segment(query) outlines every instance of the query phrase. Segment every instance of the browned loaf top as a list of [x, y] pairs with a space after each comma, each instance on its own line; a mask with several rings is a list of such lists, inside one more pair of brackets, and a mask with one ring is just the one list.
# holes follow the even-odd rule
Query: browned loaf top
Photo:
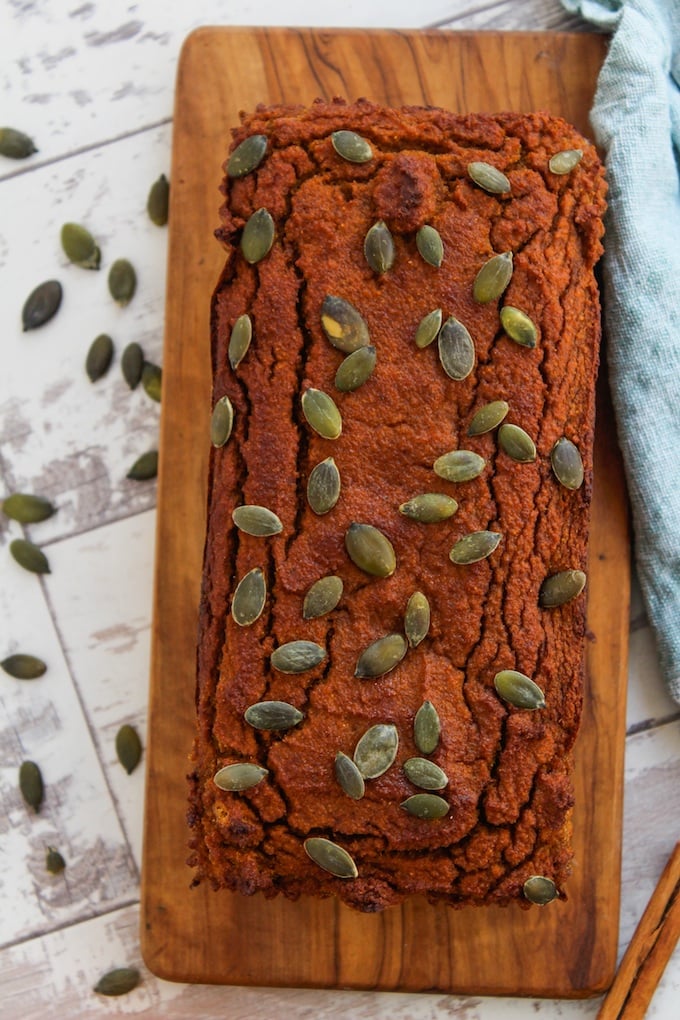
[[[597, 153], [569, 124], [546, 114], [456, 116], [440, 110], [335, 103], [256, 109], [234, 133], [233, 147], [258, 134], [265, 155], [240, 149], [225, 180], [219, 237], [229, 253], [212, 303], [213, 402], [229, 396], [214, 419], [217, 443], [234, 423], [228, 441], [212, 449], [198, 653], [197, 730], [190, 780], [191, 859], [198, 878], [241, 893], [335, 895], [359, 910], [379, 910], [415, 893], [456, 906], [561, 898], [571, 866], [572, 752], [582, 704], [586, 590], [558, 606], [545, 606], [544, 579], [565, 571], [585, 571], [600, 321], [594, 266], [600, 254], [605, 185]], [[253, 537], [233, 524], [232, 511], [243, 504], [266, 507], [282, 522], [277, 534]], [[311, 585], [329, 575], [342, 579], [337, 607], [309, 620], [302, 604]], [[461, 449], [478, 455], [479, 475], [453, 482], [432, 469], [441, 456]], [[375, 367], [357, 389], [346, 389], [348, 347], [375, 347]], [[370, 525], [390, 542], [366, 572], [347, 551], [376, 534], [358, 525]], [[502, 425], [471, 436], [470, 423], [480, 407], [503, 400], [509, 406]], [[416, 495], [442, 493], [435, 512], [445, 520], [422, 522], [399, 509]], [[331, 397], [342, 418], [338, 438], [314, 417], [314, 390]], [[435, 730], [432, 742], [413, 732], [422, 705]], [[498, 254], [494, 279], [474, 292], [479, 269]], [[456, 541], [476, 531], [493, 533], [471, 541], [480, 559], [471, 559]], [[283, 728], [274, 730], [266, 702], [285, 702]], [[349, 320], [356, 311], [368, 331], [347, 340]], [[354, 749], [367, 730], [373, 768]], [[373, 352], [362, 352], [355, 382], [371, 369]], [[469, 170], [470, 163], [488, 164], [506, 175], [509, 188], [487, 168]], [[362, 652], [387, 635], [396, 635], [361, 660]], [[249, 769], [218, 771], [237, 762], [258, 765]], [[248, 574], [233, 610], [235, 589]]]

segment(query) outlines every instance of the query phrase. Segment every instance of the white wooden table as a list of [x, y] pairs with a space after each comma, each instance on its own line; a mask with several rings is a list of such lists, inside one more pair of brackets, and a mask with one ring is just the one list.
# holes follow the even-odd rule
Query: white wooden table
[[[169, 172], [174, 77], [179, 47], [190, 30], [202, 24], [242, 24], [588, 30], [553, 0], [391, 0], [326, 0], [193, 0], [188, 4], [153, 1], [6, 0], [0, 7], [0, 124], [18, 127], [36, 139], [40, 152], [25, 163], [0, 158], [0, 497], [14, 491], [39, 492], [60, 508], [51, 520], [26, 528], [0, 517], [0, 659], [19, 650], [39, 655], [50, 667], [41, 679], [22, 683], [0, 672], [0, 949], [0, 1013], [6, 1020], [91, 1017], [122, 1013], [161, 1018], [337, 1018], [351, 1017], [420, 1020], [446, 1016], [493, 1020], [530, 1016], [595, 1017], [600, 1001], [536, 1001], [428, 995], [190, 986], [161, 982], [146, 970], [139, 955], [138, 912], [144, 776], [141, 767], [128, 777], [116, 759], [114, 736], [124, 722], [145, 733], [156, 484], [125, 479], [135, 457], [156, 445], [159, 408], [139, 389], [130, 393], [120, 374], [119, 356], [128, 341], [140, 341], [148, 360], [162, 363], [166, 231], [151, 224], [144, 211], [149, 185], [162, 172]], [[620, 948], [623, 952], [677, 837], [680, 800], [680, 711], [666, 694], [659, 674], [655, 644], [637, 593], [630, 619], [630, 664]], [[59, 228], [68, 220], [89, 224], [104, 251], [104, 264], [128, 256], [138, 269], [139, 291], [129, 308], [119, 310], [107, 295], [106, 272], [90, 273], [68, 264], [60, 249]], [[33, 286], [54, 276], [63, 282], [66, 295], [58, 317], [41, 331], [21, 333], [20, 308]], [[648, 1015], [671, 1020], [680, 1014], [680, 950], [675, 950]], [[38, 816], [27, 809], [19, 793], [16, 770], [23, 759], [39, 761], [46, 782], [46, 800]], [[120, 1000], [93, 995], [92, 987], [105, 970], [123, 965], [140, 967], [143, 982]], [[110, 332], [117, 356], [109, 375], [92, 385], [84, 373], [84, 357], [93, 337]], [[22, 570], [9, 556], [9, 541], [24, 534], [48, 554], [52, 573], [40, 577]], [[57, 846], [68, 866], [54, 877], [45, 870], [46, 846]]]

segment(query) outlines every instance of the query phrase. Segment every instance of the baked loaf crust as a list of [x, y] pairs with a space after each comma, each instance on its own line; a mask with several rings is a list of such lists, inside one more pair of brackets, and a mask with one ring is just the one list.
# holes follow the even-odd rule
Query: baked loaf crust
[[[338, 100], [309, 107], [258, 107], [234, 132], [232, 151], [253, 134], [266, 137], [265, 155], [252, 171], [225, 178], [219, 237], [228, 255], [212, 301], [213, 404], [225, 397], [215, 421], [211, 451], [207, 529], [198, 644], [197, 731], [190, 776], [191, 863], [199, 880], [245, 894], [337, 896], [354, 908], [375, 912], [416, 893], [454, 906], [541, 902], [563, 892], [571, 866], [572, 756], [583, 696], [586, 591], [557, 606], [544, 605], [546, 577], [586, 569], [600, 311], [594, 266], [601, 252], [605, 183], [596, 151], [570, 125], [545, 113], [458, 116], [432, 108], [392, 109]], [[360, 313], [376, 352], [375, 369], [357, 390], [343, 392], [335, 386], [348, 314], [346, 302]], [[349, 557], [346, 535], [367, 539], [357, 524], [377, 528], [393, 547], [397, 568], [384, 577], [368, 573]], [[392, 764], [377, 778], [361, 778], [349, 763], [359, 739], [371, 728], [399, 744]], [[470, 347], [454, 322], [452, 349], [438, 339], [422, 349], [414, 340], [424, 316], [438, 309], [462, 323], [472, 339], [475, 364], [465, 378], [450, 378], [440, 358], [462, 376]], [[426, 597], [431, 619], [423, 640], [377, 647], [378, 664], [356, 666], [363, 651], [387, 635], [403, 635], [406, 606], [415, 591]], [[308, 422], [301, 396], [311, 389], [331, 396], [343, 419], [340, 436], [325, 439]], [[237, 624], [230, 610], [237, 584], [254, 569], [267, 590], [263, 611], [253, 623]], [[333, 509], [317, 514], [307, 501], [310, 473], [332, 457], [342, 484]], [[342, 578], [343, 592], [336, 609], [305, 620], [302, 604], [311, 585], [330, 574]], [[399, 509], [414, 496], [441, 493], [459, 504], [454, 515], [432, 524], [416, 520]], [[266, 507], [279, 517], [282, 531], [268, 537], [253, 536], [235, 526], [231, 513], [242, 504]], [[498, 254], [513, 271], [503, 295], [481, 302], [472, 293], [479, 269]], [[432, 470], [435, 460], [456, 449], [483, 457], [482, 472], [467, 481], [447, 481]], [[468, 433], [477, 410], [499, 400], [509, 404], [505, 423], [519, 426], [535, 444], [536, 458], [517, 431]], [[299, 709], [302, 720], [279, 731], [245, 721], [249, 707], [274, 700]], [[557, 479], [550, 456], [563, 436], [577, 446], [583, 466], [583, 484], [569, 488]], [[301, 672], [284, 672], [274, 650], [299, 640], [321, 646], [322, 661]], [[264, 208], [274, 221], [274, 241], [266, 254], [240, 248], [250, 216]], [[448, 554], [461, 536], [492, 531], [497, 547], [476, 562], [454, 563]], [[222, 789], [213, 779], [220, 769], [241, 762], [258, 764], [264, 778], [244, 790]], [[436, 748], [414, 734], [414, 719], [424, 702], [435, 708], [441, 726]], [[508, 177], [509, 191], [487, 190], [470, 177], [469, 163], [488, 163]], [[369, 159], [359, 162], [343, 157], [340, 131], [353, 131], [370, 144]], [[232, 332], [244, 314], [252, 326], [252, 342], [236, 368]], [[508, 306], [526, 314], [536, 328], [536, 340], [505, 319], [516, 341], [504, 329], [499, 312]], [[427, 791], [408, 777], [436, 785], [436, 769], [404, 766], [411, 758], [426, 759], [443, 770], [445, 786]], [[583, 157], [568, 172], [551, 172], [552, 155], [580, 149]], [[419, 250], [424, 225], [435, 227], [444, 247], [440, 266], [432, 246]], [[510, 673], [500, 695], [494, 678], [505, 671], [520, 672], [541, 690]], [[383, 668], [396, 659], [394, 667], [373, 679], [354, 674]]]

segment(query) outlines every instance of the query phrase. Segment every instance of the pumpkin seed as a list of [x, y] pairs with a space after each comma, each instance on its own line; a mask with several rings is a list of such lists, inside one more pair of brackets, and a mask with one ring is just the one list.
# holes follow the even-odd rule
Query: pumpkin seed
[[158, 472], [158, 450], [151, 450], [141, 455], [134, 463], [127, 473], [126, 478], [137, 481], [144, 481], [152, 479], [156, 477]]
[[546, 905], [558, 896], [556, 886], [553, 880], [547, 877], [534, 875], [525, 881], [523, 888], [523, 895], [531, 902], [538, 905]]
[[63, 251], [71, 262], [83, 268], [88, 269], [98, 270], [101, 262], [101, 252], [90, 232], [79, 224], [73, 223], [67, 223], [62, 226], [61, 233], [61, 243]]
[[352, 131], [346, 130], [340, 130], [332, 133], [331, 138], [331, 142], [337, 154], [347, 161], [355, 163], [363, 163], [373, 159], [373, 154], [372, 149], [368, 141], [359, 135]]
[[337, 844], [323, 837], [310, 837], [305, 840], [303, 846], [308, 856], [320, 867], [336, 877], [344, 879], [352, 879], [358, 877], [358, 872], [355, 862], [349, 853]]
[[238, 792], [253, 788], [257, 785], [269, 774], [269, 770], [257, 764], [248, 762], [237, 762], [223, 767], [216, 773], [213, 780], [216, 786], [225, 791]]
[[580, 569], [563, 571], [550, 576], [543, 581], [539, 593], [539, 606], [546, 608], [552, 608], [560, 606], [581, 594], [586, 584], [586, 575]]
[[326, 658], [326, 650], [315, 642], [304, 640], [295, 640], [280, 645], [272, 654], [270, 658], [271, 665], [281, 672], [289, 674], [296, 674], [304, 672], [315, 667]]
[[582, 149], [567, 149], [553, 155], [549, 161], [549, 168], [552, 173], [559, 175], [568, 174], [581, 161], [583, 154]]
[[303, 394], [301, 400], [303, 413], [310, 426], [323, 438], [334, 440], [338, 438], [342, 431], [342, 420], [340, 412], [332, 398], [323, 391], [310, 387]]
[[264, 701], [252, 705], [245, 711], [244, 718], [250, 725], [257, 729], [277, 731], [289, 729], [299, 724], [304, 717], [302, 712], [287, 702], [275, 701]]
[[134, 727], [128, 724], [123, 724], [118, 731], [115, 740], [116, 751], [118, 759], [128, 775], [132, 773], [139, 763], [142, 753], [142, 748], [141, 741], [137, 732]]
[[450, 810], [450, 806], [447, 801], [435, 794], [425, 793], [421, 794], [416, 794], [403, 801], [400, 806], [413, 816], [422, 819], [440, 819], [446, 816]]
[[513, 257], [512, 252], [506, 252], [494, 256], [485, 262], [478, 272], [473, 285], [473, 296], [475, 301], [482, 304], [488, 303], [500, 297], [507, 287], [512, 276], [513, 268]]
[[377, 358], [375, 346], [368, 345], [358, 349], [344, 358], [337, 370], [334, 381], [336, 388], [343, 392], [353, 392], [366, 382], [374, 370]]
[[543, 691], [532, 679], [520, 672], [513, 670], [502, 670], [495, 675], [494, 684], [499, 696], [517, 708], [532, 710], [544, 708], [546, 703]]
[[364, 254], [370, 268], [375, 272], [381, 274], [389, 270], [395, 262], [395, 248], [392, 236], [384, 221], [379, 220], [367, 231], [364, 242]]
[[240, 178], [255, 170], [265, 155], [267, 147], [267, 137], [262, 134], [256, 134], [248, 137], [235, 148], [228, 159], [226, 171], [228, 178]]
[[224, 395], [216, 401], [213, 410], [211, 420], [210, 433], [212, 445], [217, 448], [224, 446], [230, 438], [232, 432], [234, 420], [234, 413], [233, 406], [228, 396]]
[[46, 852], [45, 867], [48, 872], [55, 875], [63, 872], [66, 866], [66, 862], [60, 852], [54, 847], [48, 846]]
[[405, 656], [407, 649], [407, 642], [401, 634], [394, 633], [385, 636], [371, 643], [360, 655], [357, 661], [354, 676], [363, 679], [373, 679], [383, 676], [394, 668]]
[[456, 500], [442, 493], [424, 493], [413, 497], [399, 506], [399, 511], [405, 516], [422, 523], [438, 523], [451, 517], [458, 510], [458, 504]]
[[228, 357], [231, 368], [235, 370], [244, 358], [250, 345], [252, 337], [252, 322], [250, 316], [244, 313], [238, 317], [231, 331], [228, 352]]
[[143, 366], [141, 380], [142, 386], [145, 392], [150, 398], [156, 402], [160, 402], [162, 394], [162, 368], [150, 362], [145, 362]]
[[15, 129], [8, 127], [0, 128], [0, 155], [14, 159], [23, 159], [27, 158], [38, 151], [32, 139], [24, 133]]
[[37, 814], [40, 809], [44, 796], [44, 787], [42, 775], [39, 767], [34, 761], [23, 761], [19, 770], [19, 786], [26, 805], [32, 807]]
[[121, 369], [123, 377], [130, 389], [133, 390], [138, 386], [141, 380], [145, 362], [142, 348], [140, 344], [136, 342], [130, 342], [124, 349], [121, 358]]
[[355, 800], [361, 799], [365, 793], [365, 786], [364, 779], [355, 762], [347, 755], [342, 752], [337, 752], [335, 759], [335, 763], [334, 767], [336, 779], [343, 790], [348, 796]]
[[423, 757], [412, 757], [404, 762], [403, 769], [410, 782], [423, 789], [430, 790], [440, 790], [445, 788], [449, 781], [447, 776], [443, 770], [433, 762]]
[[410, 647], [414, 648], [418, 646], [426, 636], [429, 630], [431, 617], [430, 605], [426, 596], [421, 591], [416, 591], [411, 595], [407, 604], [404, 620], [404, 629]]
[[256, 537], [267, 537], [275, 535], [282, 531], [282, 523], [277, 515], [272, 511], [265, 507], [257, 505], [242, 505], [234, 509], [232, 513], [232, 519], [239, 530]]
[[93, 989], [96, 993], [108, 996], [118, 996], [126, 994], [136, 988], [140, 980], [140, 975], [138, 969], [125, 967], [126, 968], [116, 968], [108, 972], [101, 977]]
[[260, 208], [250, 216], [243, 229], [240, 245], [243, 256], [249, 264], [254, 264], [262, 260], [268, 253], [272, 247], [275, 235], [275, 225], [272, 217], [266, 208]]
[[353, 754], [353, 759], [364, 779], [373, 779], [383, 775], [393, 763], [396, 757], [399, 741], [397, 729], [393, 724], [381, 724], [372, 725], [358, 741]]
[[249, 571], [240, 581], [234, 593], [231, 609], [231, 614], [235, 622], [240, 626], [249, 626], [257, 620], [263, 611], [266, 599], [266, 584], [262, 568], [256, 567]]
[[499, 444], [503, 451], [514, 460], [523, 463], [529, 463], [536, 460], [536, 447], [530, 436], [520, 427], [514, 424], [505, 423], [500, 426], [498, 437]]
[[486, 191], [493, 194], [503, 194], [510, 191], [510, 183], [506, 175], [501, 171], [487, 162], [479, 161], [474, 161], [468, 164], [467, 169], [469, 175], [472, 180]]
[[113, 357], [114, 347], [111, 337], [105, 334], [101, 334], [93, 340], [86, 357], [85, 368], [87, 374], [91, 382], [96, 382], [105, 375], [109, 368]]
[[60, 306], [63, 293], [61, 285], [57, 280], [48, 280], [36, 287], [28, 296], [23, 306], [22, 313], [22, 322], [24, 331], [35, 329], [47, 323], [56, 313]]
[[528, 315], [514, 306], [506, 305], [499, 311], [501, 323], [508, 337], [521, 346], [536, 348], [538, 332], [534, 323]]
[[114, 301], [122, 307], [127, 306], [132, 299], [136, 290], [137, 281], [136, 272], [128, 259], [118, 259], [111, 265], [108, 276], [108, 285], [109, 291]]
[[40, 574], [50, 573], [49, 563], [46, 556], [37, 546], [25, 539], [15, 539], [10, 544], [9, 548], [12, 556], [18, 564], [28, 571]]
[[336, 608], [343, 593], [343, 580], [337, 575], [328, 575], [316, 581], [306, 593], [303, 605], [303, 618], [306, 620], [320, 617]]
[[419, 349], [423, 349], [430, 345], [437, 337], [441, 328], [443, 315], [442, 310], [438, 308], [425, 315], [421, 320], [416, 330], [415, 337], [415, 344]]
[[321, 323], [327, 338], [333, 346], [345, 353], [352, 353], [361, 347], [370, 345], [370, 337], [367, 324], [357, 309], [349, 302], [343, 298], [332, 295], [327, 295], [323, 302], [321, 310]]
[[455, 564], [466, 565], [478, 562], [487, 557], [496, 549], [502, 538], [501, 534], [485, 530], [481, 530], [466, 535], [457, 540], [449, 553], [449, 557]]
[[419, 252], [425, 262], [437, 268], [441, 266], [444, 254], [443, 242], [439, 233], [433, 226], [425, 224], [419, 229], [416, 235], [416, 245]]
[[46, 520], [56, 512], [56, 508], [46, 498], [30, 494], [20, 493], [14, 493], [4, 499], [2, 509], [6, 516], [21, 523], [36, 523]]
[[582, 485], [584, 478], [584, 471], [583, 464], [579, 450], [570, 440], [562, 436], [555, 444], [551, 452], [551, 463], [553, 472], [560, 483], [569, 490], [576, 490]]
[[345, 547], [350, 558], [357, 567], [370, 575], [385, 578], [391, 576], [396, 568], [396, 557], [394, 549], [388, 538], [373, 525], [353, 522], [346, 531], [345, 538]]
[[0, 662], [0, 665], [6, 673], [16, 679], [25, 680], [30, 680], [38, 678], [45, 674], [47, 667], [45, 663], [40, 659], [32, 655], [24, 653], [16, 653], [6, 658]]
[[455, 450], [441, 456], [434, 462], [433, 469], [438, 476], [452, 482], [463, 482], [475, 479], [479, 476], [486, 466], [485, 459], [473, 451], [463, 450]]
[[417, 711], [414, 720], [414, 741], [419, 751], [423, 754], [431, 754], [438, 746], [441, 730], [440, 719], [434, 706], [429, 700], [425, 700]]
[[507, 414], [509, 409], [508, 403], [502, 399], [498, 401], [494, 401], [480, 407], [473, 417], [467, 432], [468, 436], [475, 436], [487, 433], [497, 427], [503, 420]]
[[310, 506], [314, 513], [322, 515], [330, 511], [337, 503], [341, 489], [341, 480], [339, 471], [333, 458], [329, 457], [315, 466], [309, 476], [307, 487], [307, 498]]
[[452, 315], [442, 327], [438, 337], [438, 344], [439, 356], [443, 369], [449, 377], [457, 381], [462, 381], [471, 373], [475, 362], [475, 350], [473, 341], [467, 328]]
[[165, 174], [161, 174], [157, 180], [153, 183], [149, 191], [147, 199], [147, 212], [150, 219], [156, 226], [163, 226], [167, 224], [168, 219], [169, 197], [169, 183]]

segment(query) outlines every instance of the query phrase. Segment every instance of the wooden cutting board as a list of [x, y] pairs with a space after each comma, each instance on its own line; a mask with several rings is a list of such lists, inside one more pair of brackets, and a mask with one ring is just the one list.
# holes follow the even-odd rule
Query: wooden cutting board
[[588, 688], [577, 750], [575, 829], [576, 867], [568, 889], [570, 901], [528, 911], [511, 908], [435, 909], [419, 898], [378, 915], [362, 915], [331, 900], [272, 901], [190, 888], [192, 874], [186, 865], [186, 776], [194, 717], [194, 648], [202, 553], [210, 407], [209, 305], [224, 253], [211, 234], [217, 223], [221, 166], [239, 111], [261, 102], [309, 102], [318, 96], [366, 97], [390, 104], [433, 104], [461, 112], [546, 109], [564, 116], [588, 134], [587, 113], [605, 46], [600, 36], [584, 35], [204, 28], [187, 38], [179, 63], [174, 129], [153, 635], [150, 692], [142, 895], [142, 948], [148, 967], [162, 978], [195, 982], [543, 996], [584, 996], [600, 992], [610, 983], [615, 968], [618, 930], [629, 579], [629, 541], [625, 491], [605, 385], [599, 399], [589, 590]]

